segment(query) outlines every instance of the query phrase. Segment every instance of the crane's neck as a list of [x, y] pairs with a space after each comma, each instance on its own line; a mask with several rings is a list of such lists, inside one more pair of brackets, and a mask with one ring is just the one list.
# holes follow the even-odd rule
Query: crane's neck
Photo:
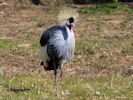
[[65, 26], [68, 36], [68, 40], [74, 41], [73, 40], [74, 37], [75, 39], [74, 34], [74, 33], [72, 29], [70, 30], [68, 26]]
[[72, 30], [72, 26], [70, 25], [65, 25], [69, 28], [70, 32]]

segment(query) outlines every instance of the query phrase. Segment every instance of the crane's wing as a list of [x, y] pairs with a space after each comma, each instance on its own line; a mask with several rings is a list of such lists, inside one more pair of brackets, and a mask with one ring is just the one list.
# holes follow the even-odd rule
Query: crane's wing
[[[63, 35], [64, 32], [63, 32], [65, 28], [64, 28], [60, 26], [54, 26], [45, 31], [43, 33], [40, 40], [41, 50], [41, 56], [42, 60], [41, 65], [44, 65], [45, 69], [51, 69], [51, 67], [50, 67], [52, 63], [51, 61], [51, 58], [54, 57], [58, 58], [57, 55], [58, 57], [57, 53], [59, 48], [61, 48], [61, 46], [64, 41], [65, 38], [66, 40], [67, 36], [68, 35]], [[51, 63], [49, 63], [50, 61]]]
[[54, 34], [58, 35], [59, 34], [60, 34], [60, 38], [63, 38], [61, 37], [62, 35], [65, 40], [67, 38], [67, 34], [63, 34], [67, 32], [64, 31], [66, 31], [64, 27], [60, 26], [54, 26], [45, 31], [43, 33], [40, 40], [40, 44], [41, 46], [45, 46], [49, 41], [50, 39], [54, 38]]

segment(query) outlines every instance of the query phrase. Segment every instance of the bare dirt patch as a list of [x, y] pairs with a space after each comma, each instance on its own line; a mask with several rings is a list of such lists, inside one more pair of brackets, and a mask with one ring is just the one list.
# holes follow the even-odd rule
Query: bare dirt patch
[[[43, 31], [44, 30], [53, 25], [56, 24], [55, 19], [56, 21], [57, 8], [41, 6], [30, 5], [29, 4], [27, 8], [22, 8], [18, 10], [16, 9], [14, 10], [10, 4], [10, 1], [8, 1], [6, 6], [0, 9], [1, 14], [0, 15], [0, 40], [3, 39], [9, 40], [12, 39], [12, 41], [21, 41], [21, 42], [3, 51], [1, 47], [0, 50], [0, 67], [2, 67], [8, 76], [16, 74], [22, 74], [40, 76], [45, 76], [45, 75], [50, 73], [51, 72], [46, 72], [40, 64], [41, 60], [40, 59], [39, 42], [40, 36]], [[131, 14], [121, 13], [123, 14], [109, 15], [102, 15], [98, 14], [92, 15], [81, 15], [78, 24], [77, 22], [77, 27], [74, 29], [76, 34], [77, 41], [80, 41], [83, 37], [99, 36], [107, 38], [115, 37], [115, 36], [119, 38], [119, 35], [124, 34], [132, 34], [133, 30], [132, 25], [133, 27], [133, 21], [132, 17], [133, 15]], [[74, 62], [70, 64], [65, 64], [65, 74], [68, 75], [86, 75], [105, 74], [109, 72], [110, 71], [110, 67], [108, 68], [110, 61], [113, 68], [117, 66], [131, 66], [133, 60], [132, 55], [121, 55], [121, 50], [114, 48], [109, 49], [109, 51], [107, 47], [107, 49], [100, 49], [96, 54], [92, 55], [88, 55], [84, 54], [83, 55], [76, 52]], [[96, 46], [92, 46], [92, 48], [98, 48], [96, 43]], [[100, 50], [101, 50], [101, 57], [104, 57], [100, 59]], [[101, 68], [97, 68], [99, 64], [100, 64]], [[112, 47], [116, 44], [115, 43], [114, 41]], [[81, 7], [77, 7], [78, 10]], [[106, 51], [107, 55], [106, 55], [104, 51]], [[118, 68], [119, 69], [121, 67], [117, 67], [116, 69]], [[93, 39], [94, 43], [95, 45], [95, 41]], [[111, 40], [111, 42], [113, 41], [115, 40]], [[88, 51], [86, 52], [90, 52], [92, 51]], [[95, 66], [96, 68], [92, 68]], [[130, 40], [131, 42], [131, 37]]]

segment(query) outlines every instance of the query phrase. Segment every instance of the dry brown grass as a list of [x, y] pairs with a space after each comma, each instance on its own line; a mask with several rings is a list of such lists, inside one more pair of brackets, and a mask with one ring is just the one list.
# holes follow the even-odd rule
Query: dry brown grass
[[[112, 70], [118, 72], [128, 67], [133, 65], [132, 46], [132, 41], [133, 23], [132, 14], [128, 14], [124, 12], [123, 13], [106, 15], [104, 14], [100, 14], [80, 15], [80, 18], [75, 29], [77, 43], [75, 57], [73, 63], [65, 65], [65, 71], [66, 75], [73, 74], [87, 75], [102, 74], [106, 74]], [[0, 37], [4, 37], [6, 42], [10, 42], [10, 37], [14, 42], [9, 45], [6, 49], [1, 47], [0, 51], [1, 57], [0, 63], [3, 67], [8, 75], [16, 74], [17, 73], [21, 73], [42, 76], [48, 73], [43, 70], [42, 66], [40, 66], [40, 61], [39, 44], [40, 34], [49, 27], [55, 24], [56, 17], [58, 9], [60, 6], [57, 8], [46, 6], [37, 6], [26, 3], [26, 7], [19, 7], [21, 5], [18, 5], [18, 9], [14, 6], [10, 0], [6, 0], [8, 5], [1, 10], [2, 14], [0, 14]], [[19, 46], [25, 44], [31, 45], [27, 48]], [[79, 7], [76, 9], [80, 9], [80, 5]]]

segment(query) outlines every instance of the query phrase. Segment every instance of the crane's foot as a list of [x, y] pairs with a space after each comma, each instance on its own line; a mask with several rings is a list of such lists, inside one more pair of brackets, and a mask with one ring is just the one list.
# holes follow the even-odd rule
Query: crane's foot
[[56, 96], [59, 97], [60, 97], [60, 93], [56, 93]]
[[39, 64], [42, 65], [43, 65], [43, 61]]

